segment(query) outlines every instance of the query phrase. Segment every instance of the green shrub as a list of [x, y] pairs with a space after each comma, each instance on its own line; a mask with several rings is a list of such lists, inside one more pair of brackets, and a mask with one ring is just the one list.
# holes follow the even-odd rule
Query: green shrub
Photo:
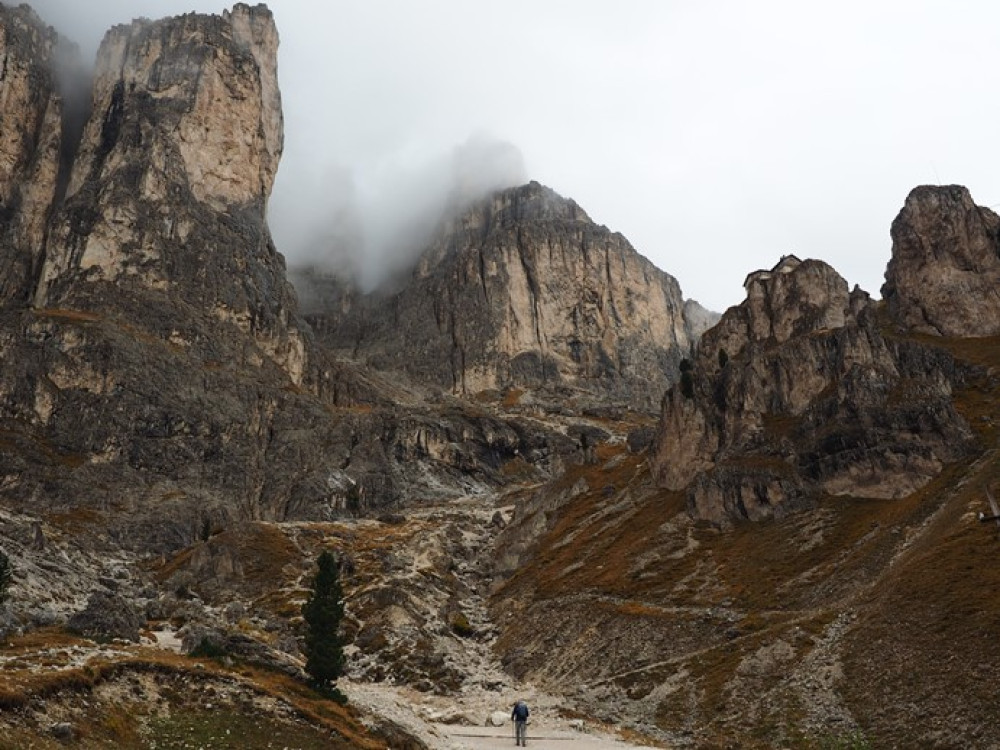
[[474, 629], [469, 622], [465, 614], [461, 613], [454, 613], [450, 619], [450, 625], [453, 632], [461, 638], [471, 637], [475, 633]]

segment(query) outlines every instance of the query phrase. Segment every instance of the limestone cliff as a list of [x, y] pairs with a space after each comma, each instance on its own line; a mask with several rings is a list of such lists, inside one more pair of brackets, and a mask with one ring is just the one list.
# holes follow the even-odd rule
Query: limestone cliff
[[204, 309], [211, 317], [203, 322], [210, 327], [234, 327], [253, 337], [261, 353], [285, 369], [296, 384], [302, 381], [306, 367], [303, 337], [290, 316], [292, 292], [284, 277], [284, 265], [271, 240], [263, 215], [282, 149], [282, 116], [276, 78], [277, 33], [267, 8], [238, 5], [222, 16], [187, 15], [158, 22], [139, 20], [108, 32], [98, 53], [91, 100], [93, 108], [73, 164], [65, 197], [53, 218], [34, 305], [39, 308], [71, 308], [120, 315], [183, 347], [193, 344], [189, 308]]
[[420, 382], [463, 395], [491, 389], [565, 387], [592, 392], [645, 409], [654, 405], [711, 314], [687, 316], [678, 283], [636, 252], [622, 236], [595, 224], [577, 204], [536, 183], [496, 193], [447, 223], [425, 251], [407, 284], [395, 294], [341, 294], [312, 319], [327, 344], [378, 369], [401, 371]]
[[1000, 217], [988, 208], [977, 206], [966, 187], [952, 186], [920, 186], [911, 192], [891, 228], [893, 244], [892, 258], [887, 268], [882, 294], [897, 325], [904, 330], [943, 336], [990, 336], [1000, 334], [1000, 296], [996, 291], [1000, 282]]
[[454, 494], [496, 486], [502, 462], [527, 455], [542, 470], [576, 445], [546, 427], [449, 404], [422, 405], [409, 389], [328, 357], [303, 321], [265, 221], [265, 206], [281, 151], [281, 112], [276, 80], [277, 33], [267, 8], [239, 5], [221, 16], [192, 14], [159, 21], [141, 20], [109, 31], [98, 54], [90, 100], [75, 149], [62, 149], [62, 176], [58, 177], [61, 98], [52, 81], [53, 36], [29, 10], [0, 8], [7, 40], [8, 72], [0, 81], [0, 100], [12, 104], [4, 113], [8, 170], [0, 186], [5, 203], [0, 275], [5, 295], [0, 317], [0, 497], [5, 507], [45, 516], [58, 511], [95, 513], [94, 527], [123, 546], [148, 551], [183, 547], [206, 525], [221, 527], [254, 519], [323, 518], [394, 505], [407, 493]]
[[31, 295], [44, 241], [46, 221], [56, 193], [62, 141], [62, 123], [63, 105], [56, 74], [56, 58], [59, 41], [55, 32], [45, 26], [27, 6], [11, 7], [0, 4], [0, 307], [22, 303]]
[[696, 357], [683, 382], [665, 395], [652, 467], [661, 487], [686, 491], [692, 515], [718, 523], [740, 518], [757, 519], [784, 513], [823, 494], [899, 498], [922, 486], [967, 450], [973, 434], [952, 405], [951, 395], [964, 374], [946, 352], [882, 334], [876, 305], [859, 289], [849, 294], [846, 282], [825, 263], [788, 257], [773, 269], [748, 276], [746, 301], [726, 312], [719, 324], [703, 336]]

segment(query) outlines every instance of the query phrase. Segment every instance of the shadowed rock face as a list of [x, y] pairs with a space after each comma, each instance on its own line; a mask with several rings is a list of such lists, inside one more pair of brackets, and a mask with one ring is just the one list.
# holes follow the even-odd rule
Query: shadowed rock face
[[58, 38], [54, 31], [46, 27], [27, 6], [11, 7], [0, 5], [0, 112], [3, 116], [0, 131], [0, 307], [24, 303], [30, 296], [40, 263], [46, 223], [56, 191], [62, 138], [61, 125], [62, 105], [55, 73]]
[[990, 336], [1000, 334], [1000, 294], [996, 291], [1000, 285], [1000, 217], [990, 210], [976, 205], [966, 187], [954, 186], [920, 186], [911, 192], [891, 228], [893, 244], [892, 257], [886, 271], [882, 295], [888, 304], [891, 317], [901, 329], [941, 336]]
[[647, 409], [657, 402], [678, 362], [710, 320], [691, 305], [688, 315], [677, 282], [637, 253], [623, 237], [593, 223], [579, 206], [535, 182], [495, 194], [446, 224], [424, 253], [406, 286], [396, 294], [342, 295], [328, 301], [323, 312], [313, 319], [325, 342], [380, 369], [403, 371], [420, 382], [462, 394], [497, 388], [562, 386], [600, 392], [609, 398]]
[[267, 8], [239, 5], [222, 16], [189, 15], [157, 22], [139, 21], [110, 30], [98, 53], [89, 114], [75, 152], [65, 149], [59, 178], [61, 106], [75, 92], [55, 90], [55, 36], [28, 9], [0, 7], [5, 72], [0, 83], [4, 122], [0, 182], [5, 207], [1, 256], [4, 311], [0, 319], [0, 437], [4, 500], [37, 511], [78, 507], [114, 511], [119, 543], [152, 550], [187, 543], [193, 519], [201, 513], [221, 520], [317, 513], [316, 501], [329, 507], [331, 494], [324, 489], [331, 463], [318, 446], [351, 440], [310, 391], [331, 404], [379, 400], [370, 384], [323, 362], [298, 319], [294, 297], [263, 215], [281, 150], [281, 113], [275, 75], [277, 34]]
[[730, 310], [701, 340], [687, 392], [675, 386], [665, 396], [652, 467], [661, 487], [687, 491], [689, 508], [694, 517], [720, 523], [735, 519], [762, 519], [806, 504], [819, 493], [899, 498], [922, 486], [969, 449], [972, 431], [951, 405], [952, 390], [964, 376], [946, 352], [882, 336], [877, 320], [877, 306], [859, 289], [849, 295], [845, 281], [825, 263], [807, 260], [789, 273], [748, 280], [748, 300]]

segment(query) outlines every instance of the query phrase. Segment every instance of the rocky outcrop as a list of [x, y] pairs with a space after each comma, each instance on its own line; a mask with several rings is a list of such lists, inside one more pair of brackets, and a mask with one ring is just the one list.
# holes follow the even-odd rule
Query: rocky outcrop
[[59, 39], [52, 29], [45, 27], [29, 7], [0, 5], [0, 109], [3, 125], [0, 129], [0, 307], [24, 303], [31, 295], [40, 264], [46, 223], [57, 189], [61, 150], [63, 105], [56, 74], [56, 61]]
[[952, 404], [951, 395], [964, 376], [947, 352], [883, 336], [878, 325], [877, 307], [862, 290], [849, 293], [845, 281], [824, 262], [796, 260], [747, 278], [747, 300], [726, 312], [719, 324], [703, 336], [694, 362], [682, 382], [665, 396], [652, 467], [661, 487], [687, 491], [689, 510], [697, 518], [723, 524], [734, 519], [759, 519], [786, 512], [822, 494], [899, 498], [920, 487], [968, 450], [973, 435]]
[[952, 337], [991, 336], [1000, 333], [1000, 295], [996, 292], [1000, 281], [1000, 217], [988, 208], [977, 206], [966, 187], [952, 186], [921, 186], [911, 192], [891, 228], [893, 244], [892, 257], [887, 268], [882, 293], [894, 322], [903, 330]]
[[276, 362], [299, 385], [307, 368], [304, 338], [294, 319], [291, 287], [284, 278], [284, 264], [272, 242], [263, 214], [282, 149], [282, 118], [276, 78], [277, 35], [270, 12], [263, 6], [238, 5], [221, 17], [192, 14], [157, 22], [142, 20], [109, 31], [97, 56], [91, 111], [73, 164], [64, 201], [53, 219], [34, 305], [39, 308], [71, 308], [112, 315], [152, 328], [152, 335], [187, 348], [205, 332], [191, 330], [192, 309], [202, 318], [200, 328], [218, 329], [217, 338], [234, 338], [233, 332], [252, 337], [261, 355]]
[[[191, 14], [158, 22], [140, 20], [109, 31], [98, 55], [89, 115], [81, 124], [78, 148], [65, 156], [63, 178], [38, 215], [46, 219], [36, 258], [14, 243], [3, 247], [12, 292], [0, 314], [0, 495], [5, 507], [42, 520], [59, 513], [82, 514], [90, 520], [78, 533], [144, 553], [169, 551], [191, 543], [209, 530], [234, 527], [249, 520], [323, 519], [395, 506], [405, 497], [433, 498], [485, 491], [502, 483], [502, 465], [516, 458], [533, 461], [527, 471], [554, 471], [577, 444], [548, 425], [449, 403], [422, 404], [410, 389], [327, 357], [302, 319], [265, 220], [265, 206], [281, 151], [281, 111], [275, 76], [277, 36], [269, 11], [239, 4], [221, 17]], [[19, 8], [6, 23], [38, 47], [22, 46], [39, 70], [48, 71], [53, 38], [31, 13]], [[48, 141], [18, 141], [20, 165], [48, 159]], [[5, 197], [21, 190], [32, 171], [10, 173], [0, 189]], [[3, 90], [10, 101], [27, 96], [12, 72]], [[22, 108], [11, 115], [24, 115], [37, 131], [46, 121], [35, 110]], [[12, 202], [8, 228], [26, 227]], [[42, 100], [58, 110], [59, 97]]]
[[656, 403], [695, 337], [711, 318], [703, 310], [689, 320], [677, 282], [637, 253], [622, 236], [593, 223], [577, 204], [536, 183], [499, 192], [447, 223], [421, 257], [412, 277], [398, 293], [362, 295], [333, 291], [322, 314], [310, 317], [325, 343], [378, 369], [400, 371], [420, 382], [463, 395], [491, 389], [562, 387], [601, 392], [602, 396], [648, 409]]

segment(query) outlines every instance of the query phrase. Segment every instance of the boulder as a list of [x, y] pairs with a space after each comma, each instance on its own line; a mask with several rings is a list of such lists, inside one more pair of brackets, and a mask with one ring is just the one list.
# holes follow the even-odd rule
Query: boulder
[[135, 642], [140, 640], [140, 630], [145, 624], [145, 619], [129, 601], [119, 594], [98, 590], [92, 594], [85, 608], [71, 617], [67, 623], [67, 628], [84, 636], [98, 640], [120, 639]]

